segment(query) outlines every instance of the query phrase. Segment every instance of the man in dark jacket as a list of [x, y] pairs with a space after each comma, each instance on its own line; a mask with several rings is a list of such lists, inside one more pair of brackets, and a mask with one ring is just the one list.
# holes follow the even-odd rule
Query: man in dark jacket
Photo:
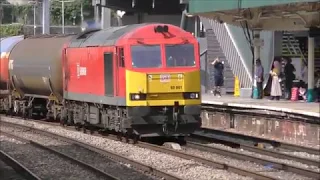
[[218, 58], [217, 58], [211, 63], [214, 67], [214, 78], [215, 86], [213, 91], [214, 97], [217, 93], [219, 98], [220, 96], [221, 98], [221, 87], [223, 86], [224, 80], [223, 72], [224, 70], [224, 63]]
[[294, 66], [291, 64], [291, 60], [290, 58], [286, 58], [284, 59], [285, 65], [284, 69], [285, 81], [285, 97], [288, 101], [291, 97], [291, 91], [293, 84], [293, 80], [295, 79], [295, 75], [294, 72], [296, 71]]

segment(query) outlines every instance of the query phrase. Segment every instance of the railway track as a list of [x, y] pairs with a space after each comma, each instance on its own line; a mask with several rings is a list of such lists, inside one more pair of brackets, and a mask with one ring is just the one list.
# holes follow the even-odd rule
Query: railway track
[[[265, 166], [270, 166], [273, 168], [285, 171], [290, 172], [304, 176], [316, 179], [320, 179], [320, 174], [319, 172], [307, 169], [294, 166], [293, 165], [285, 164], [268, 159], [246, 154], [233, 151], [229, 151], [224, 148], [215, 147], [213, 146], [209, 146], [198, 143], [188, 141], [186, 146], [190, 148], [192, 148], [207, 152], [219, 154], [223, 156], [231, 157], [240, 160], [249, 161], [264, 165]], [[256, 153], [261, 154], [270, 155], [268, 150], [260, 149], [252, 147], [248, 147], [246, 150], [252, 151]], [[278, 152], [273, 152], [273, 155], [277, 157], [282, 159], [286, 157], [281, 157], [281, 154], [277, 153]], [[299, 160], [303, 158], [294, 157], [293, 159], [298, 158]], [[306, 158], [305, 161], [309, 161]], [[317, 167], [320, 164], [316, 164]]]
[[[4, 179], [8, 178], [9, 179], [24, 179], [22, 178], [29, 180], [41, 180], [40, 178], [27, 168], [12, 157], [6, 153], [4, 151], [0, 150], [0, 157], [1, 161], [12, 168], [15, 172], [6, 172], [1, 175]], [[4, 164], [0, 165], [0, 166], [4, 167]]]
[[[264, 180], [275, 180], [276, 178], [270, 176], [264, 175], [263, 174], [259, 172], [255, 172], [238, 167], [233, 166], [229, 165], [228, 164], [206, 159], [179, 151], [160, 146], [155, 145], [148, 143], [142, 142], [138, 141], [140, 142], [134, 144], [139, 147], [153, 150], [159, 152], [172, 155], [178, 157], [189, 160], [193, 160], [195, 161], [217, 169], [225, 170], [244, 176], [250, 177], [255, 179]], [[62, 136], [58, 135], [48, 132], [30, 127], [27, 127], [27, 129], [32, 129], [32, 131], [43, 134], [47, 136], [56, 136], [57, 138], [70, 143], [77, 144], [82, 144], [83, 146], [87, 146], [80, 142], [74, 142], [74, 140], [69, 139]], [[22, 128], [26, 128], [25, 126], [21, 125], [14, 124], [6, 122], [1, 122], [5, 125], [17, 127]], [[103, 137], [108, 138], [114, 140], [119, 140], [117, 136], [111, 135], [106, 136], [108, 137]], [[101, 135], [97, 133], [92, 134], [92, 135], [101, 137], [103, 135]], [[91, 148], [98, 149], [94, 147], [93, 147], [89, 147]], [[173, 179], [172, 177], [170, 178], [165, 178], [168, 179]], [[71, 130], [71, 127], [67, 129]], [[129, 141], [133, 143], [133, 140]], [[152, 169], [148, 169], [152, 171], [154, 170]], [[53, 124], [51, 123], [45, 123], [48, 124]], [[102, 153], [101, 150], [100, 153]], [[161, 176], [164, 177], [164, 175]], [[75, 131], [77, 130], [72, 130]]]
[[267, 144], [277, 149], [283, 149], [291, 151], [297, 151], [315, 155], [320, 155], [320, 150], [315, 148], [306, 147], [288, 143], [276, 141], [268, 139], [261, 138], [249, 136], [246, 135], [229, 132], [218, 130], [202, 128], [201, 130], [192, 134], [191, 137], [199, 138], [212, 141], [213, 140], [229, 143], [235, 144], [243, 146], [256, 146], [259, 144]]
[[[255, 179], [277, 179], [277, 178], [258, 172], [245, 169], [241, 168], [237, 166], [228, 165], [228, 163], [223, 163], [216, 161], [203, 158], [179, 151], [143, 142], [137, 142], [136, 146], [168, 154], [185, 159], [189, 160], [193, 160], [212, 167], [225, 170], [244, 176], [251, 177]], [[201, 144], [192, 143], [188, 142], [186, 147], [191, 148], [197, 149], [208, 152], [219, 154], [236, 159], [247, 161], [250, 161], [264, 165], [271, 166], [275, 169], [283, 170], [287, 172], [291, 172], [302, 175], [306, 177], [309, 177], [317, 179], [319, 173], [307, 170], [308, 169], [303, 169], [292, 166], [288, 166], [285, 164], [274, 162], [259, 158], [248, 156], [241, 154], [237, 154], [233, 152], [227, 152], [224, 150], [218, 149], [212, 150], [214, 148], [201, 146]], [[114, 140], [119, 140], [117, 136], [110, 135], [106, 137], [104, 136], [102, 137]], [[46, 123], [41, 122], [41, 123], [55, 126], [59, 126], [57, 123], [45, 122]], [[69, 130], [76, 131], [73, 127], [65, 127]], [[102, 135], [95, 132], [93, 135], [101, 137]], [[42, 132], [43, 133], [50, 136], [51, 132], [46, 132]], [[259, 150], [264, 150], [248, 146], [248, 148], [253, 148]], [[43, 131], [38, 129], [33, 129], [36, 131]], [[63, 137], [59, 137], [59, 139], [66, 139]], [[14, 124], [13, 126], [22, 126]]]
[[53, 148], [43, 145], [34, 141], [30, 140], [26, 138], [22, 138], [21, 136], [17, 136], [13, 134], [1, 131], [1, 134], [18, 140], [26, 143], [29, 144], [34, 147], [37, 148], [41, 149], [47, 152], [50, 152], [47, 154], [52, 154], [59, 157], [64, 160], [72, 162], [74, 165], [79, 166], [85, 169], [90, 173], [90, 172], [96, 175], [95, 177], [100, 179], [111, 180], [120, 180], [120, 179], [108, 173], [104, 172], [99, 169], [98, 169], [83, 161], [81, 161], [76, 158], [64, 153], [58, 151]]
[[[115, 162], [120, 162], [124, 164], [129, 164], [135, 169], [140, 171], [149, 176], [150, 176], [161, 179], [170, 180], [180, 180], [180, 178], [174, 176], [158, 170], [151, 167], [143, 164], [110, 152], [101, 149], [97, 147], [86, 144], [76, 140], [67, 138], [53, 133], [38, 129], [21, 125], [2, 121], [1, 124], [5, 126], [11, 127], [28, 130], [49, 137], [58, 139], [62, 141], [82, 148], [102, 155]], [[47, 123], [45, 124], [50, 124], [52, 125], [54, 123]]]

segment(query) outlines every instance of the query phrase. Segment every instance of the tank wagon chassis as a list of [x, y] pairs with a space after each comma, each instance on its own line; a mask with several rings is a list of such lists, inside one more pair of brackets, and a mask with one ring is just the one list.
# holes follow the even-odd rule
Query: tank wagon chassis
[[7, 69], [1, 70], [0, 85], [0, 110], [8, 115], [34, 119], [42, 119], [58, 121], [63, 125], [73, 125], [78, 129], [88, 130], [92, 131], [96, 129], [109, 132], [115, 132], [121, 135], [139, 137], [183, 137], [193, 132], [201, 126], [200, 70], [199, 47], [197, 39], [187, 32], [175, 26], [158, 24], [137, 24], [128, 26], [114, 27], [104, 30], [90, 30], [77, 35], [47, 35], [16, 40], [14, 45], [7, 49], [7, 56], [1, 56], [1, 61]]

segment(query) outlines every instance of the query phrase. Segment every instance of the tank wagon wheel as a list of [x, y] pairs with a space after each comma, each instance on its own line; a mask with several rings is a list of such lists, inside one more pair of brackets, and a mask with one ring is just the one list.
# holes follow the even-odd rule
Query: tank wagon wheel
[[29, 109], [28, 109], [27, 113], [28, 111], [28, 118], [31, 119], [33, 118], [33, 109], [31, 108]]
[[77, 131], [80, 131], [81, 129], [81, 127], [79, 123], [76, 123], [74, 126]]
[[26, 112], [22, 112], [22, 117], [25, 121], [27, 118], [27, 112], [25, 111]]
[[109, 136], [109, 131], [105, 129], [99, 129], [98, 132], [99, 133], [104, 136]]
[[94, 127], [92, 126], [90, 126], [89, 131], [90, 129], [90, 134], [94, 134]]
[[60, 125], [62, 126], [66, 126], [67, 125], [67, 121], [66, 118], [61, 117], [59, 118], [60, 120]]

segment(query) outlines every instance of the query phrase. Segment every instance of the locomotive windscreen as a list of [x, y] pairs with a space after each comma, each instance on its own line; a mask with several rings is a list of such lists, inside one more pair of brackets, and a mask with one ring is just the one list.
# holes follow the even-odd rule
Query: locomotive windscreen
[[177, 45], [165, 45], [166, 57], [166, 61], [167, 67], [193, 67], [196, 65], [195, 62], [194, 46], [191, 44], [181, 44]]
[[160, 45], [138, 45], [136, 46], [132, 46], [131, 48], [132, 62], [132, 66], [135, 68], [158, 68], [162, 66], [161, 54], [161, 50]]

